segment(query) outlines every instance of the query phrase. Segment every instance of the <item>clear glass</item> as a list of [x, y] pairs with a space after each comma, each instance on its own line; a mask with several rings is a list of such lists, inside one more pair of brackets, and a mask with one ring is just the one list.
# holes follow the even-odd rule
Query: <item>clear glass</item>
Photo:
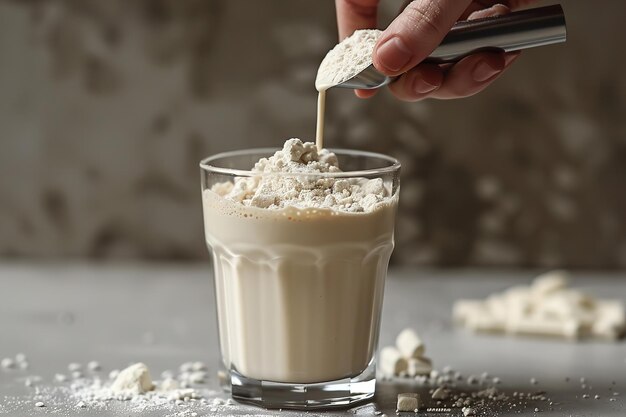
[[262, 174], [320, 179], [337, 178], [357, 180], [381, 178], [389, 198], [372, 212], [351, 213], [325, 209], [306, 208], [262, 209], [227, 200], [214, 191], [237, 178], [259, 176], [249, 170], [259, 158], [271, 156], [277, 149], [252, 149], [219, 154], [201, 161], [203, 204], [206, 242], [212, 255], [220, 346], [223, 370], [222, 384], [236, 400], [270, 408], [306, 409], [344, 407], [370, 399], [375, 391], [375, 363], [385, 279], [389, 260], [394, 246], [394, 226], [399, 188], [399, 162], [385, 155], [349, 150], [335, 150], [343, 172], [315, 174]]

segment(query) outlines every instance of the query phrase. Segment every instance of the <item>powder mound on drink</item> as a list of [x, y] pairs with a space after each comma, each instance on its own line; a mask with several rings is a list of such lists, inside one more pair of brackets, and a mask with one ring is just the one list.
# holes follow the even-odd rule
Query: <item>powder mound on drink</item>
[[317, 90], [321, 91], [342, 83], [350, 79], [372, 64], [372, 54], [375, 46], [383, 31], [372, 29], [364, 29], [362, 30], [357, 30], [350, 36], [345, 39], [328, 52], [319, 67], [315, 84]]
[[589, 338], [616, 340], [622, 337], [626, 331], [626, 315], [623, 303], [617, 300], [598, 299], [580, 290], [568, 287], [569, 277], [565, 271], [553, 271], [538, 276], [530, 286], [516, 286], [499, 293], [492, 294], [483, 300], [457, 300], [454, 305], [453, 314], [455, 321], [474, 332], [486, 332], [516, 335], [546, 336], [574, 340]]
[[381, 178], [370, 179], [362, 178], [342, 178], [330, 177], [322, 174], [342, 172], [335, 154], [325, 149], [319, 151], [314, 143], [293, 138], [286, 141], [283, 148], [268, 158], [261, 158], [250, 171], [255, 175], [248, 177], [238, 177], [234, 181], [215, 184], [211, 191], [226, 199], [246, 206], [274, 210], [290, 207], [301, 209], [327, 209], [353, 213], [374, 211], [388, 200], [390, 193], [383, 183]]

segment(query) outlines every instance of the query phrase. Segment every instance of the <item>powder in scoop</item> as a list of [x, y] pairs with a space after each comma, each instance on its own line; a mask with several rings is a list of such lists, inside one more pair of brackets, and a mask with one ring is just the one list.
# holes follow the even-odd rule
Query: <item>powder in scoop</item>
[[372, 53], [377, 42], [383, 31], [372, 29], [364, 29], [362, 30], [357, 30], [350, 36], [338, 44], [331, 50], [327, 54], [323, 60], [318, 70], [315, 85], [318, 92], [339, 84], [352, 78], [367, 67], [372, 64]]

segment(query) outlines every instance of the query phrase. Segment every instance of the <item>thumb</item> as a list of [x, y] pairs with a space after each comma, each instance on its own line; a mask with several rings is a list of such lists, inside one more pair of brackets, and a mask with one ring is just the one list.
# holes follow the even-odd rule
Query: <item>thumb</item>
[[373, 53], [373, 63], [378, 70], [387, 75], [392, 76], [401, 74], [415, 66], [430, 54], [441, 42], [452, 26], [467, 8], [472, 0], [413, 0], [396, 18], [383, 33], [377, 44]]

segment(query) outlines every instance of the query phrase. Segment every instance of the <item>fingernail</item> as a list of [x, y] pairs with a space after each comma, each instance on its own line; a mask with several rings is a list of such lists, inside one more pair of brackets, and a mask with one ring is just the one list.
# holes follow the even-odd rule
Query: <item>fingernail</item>
[[376, 53], [380, 64], [386, 69], [392, 72], [397, 72], [406, 66], [412, 58], [413, 53], [397, 35], [389, 39], [379, 46]]
[[430, 92], [434, 90], [439, 86], [435, 85], [432, 85], [422, 78], [416, 78], [414, 82], [413, 83], [413, 87], [414, 91], [418, 94], [425, 94]]
[[479, 82], [483, 82], [488, 80], [497, 74], [502, 71], [502, 68], [498, 68], [494, 67], [485, 61], [479, 61], [472, 71], [472, 75], [475, 81]]

